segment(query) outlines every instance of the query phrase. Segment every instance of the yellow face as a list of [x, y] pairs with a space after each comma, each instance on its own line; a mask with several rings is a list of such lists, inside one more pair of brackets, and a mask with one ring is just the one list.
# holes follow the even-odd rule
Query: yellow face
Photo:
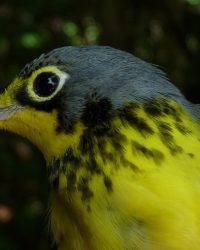
[[[0, 97], [0, 129], [8, 130], [27, 138], [37, 146], [43, 153], [47, 161], [50, 161], [52, 156], [60, 157], [66, 148], [66, 144], [71, 143], [75, 140], [74, 136], [78, 136], [78, 132], [76, 135], [67, 135], [60, 127], [58, 111], [54, 107], [54, 103], [56, 99], [69, 79], [71, 77], [66, 73], [53, 66], [46, 66], [32, 72], [32, 74], [25, 78], [19, 76], [14, 80]], [[80, 128], [81, 132], [81, 125], [77, 124]]]

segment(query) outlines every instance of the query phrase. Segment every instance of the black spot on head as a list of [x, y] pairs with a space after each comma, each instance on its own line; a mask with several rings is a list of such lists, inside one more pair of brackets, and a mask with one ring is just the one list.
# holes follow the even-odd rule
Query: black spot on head
[[54, 159], [51, 165], [47, 166], [47, 172], [48, 176], [54, 175], [59, 173], [60, 167], [61, 167], [61, 163], [60, 159]]
[[163, 112], [168, 115], [175, 116], [177, 115], [177, 111], [167, 100], [161, 99], [163, 100], [159, 100], [160, 106], [162, 106]]
[[75, 125], [74, 127], [75, 122], [69, 119], [68, 115], [65, 112], [65, 110], [59, 102], [57, 109], [58, 111], [57, 120], [58, 118], [58, 126], [56, 128], [56, 133], [62, 132], [63, 131], [68, 134], [73, 134], [75, 131]]
[[191, 130], [184, 126], [184, 125], [177, 122], [176, 121], [175, 126], [180, 133], [184, 135], [191, 133]]
[[173, 155], [174, 156], [178, 154], [183, 153], [183, 148], [175, 143], [176, 142], [166, 142], [165, 145], [169, 150], [172, 156]]
[[128, 167], [129, 167], [135, 172], [141, 172], [141, 171], [137, 165], [131, 162], [129, 162]]
[[166, 101], [168, 100], [163, 100], [163, 104], [164, 108], [163, 109], [166, 114], [171, 116], [171, 118], [172, 116], [174, 120], [178, 122], [182, 122], [181, 115], [180, 109], [179, 111], [177, 108], [176, 108], [172, 106], [173, 105], [168, 102]]
[[170, 133], [166, 131], [161, 131], [160, 134], [161, 140], [164, 144], [169, 143], [171, 143], [174, 139], [173, 140], [173, 135]]
[[173, 132], [172, 128], [170, 124], [166, 122], [158, 122], [157, 125], [158, 128], [160, 133], [160, 138], [162, 142], [169, 150], [171, 154], [171, 155], [175, 155], [179, 153], [182, 153], [183, 151], [182, 147], [176, 144], [176, 143], [173, 136]]
[[90, 158], [88, 162], [87, 160], [87, 168], [92, 174], [96, 173], [94, 174], [101, 174], [102, 170], [101, 168], [95, 159], [93, 155], [90, 155]]
[[111, 126], [111, 127], [106, 136], [106, 137], [116, 152], [116, 153], [120, 154], [123, 153], [124, 149], [123, 145], [128, 141], [125, 135], [121, 134], [119, 131], [119, 129], [117, 129]]
[[97, 127], [93, 127], [93, 134], [96, 136], [100, 137], [106, 135], [110, 128], [110, 124], [108, 123], [103, 123], [100, 125], [95, 126]]
[[109, 128], [109, 125], [112, 118], [112, 106], [111, 101], [107, 98], [94, 98], [92, 99], [88, 99], [85, 105], [85, 108], [81, 119], [85, 125], [91, 129], [96, 133], [101, 135], [102, 134], [106, 133]]
[[64, 154], [62, 161], [63, 159], [63, 163], [70, 164], [74, 167], [77, 168], [81, 166], [81, 159], [79, 157], [75, 156], [72, 148], [70, 147], [69, 147], [66, 152], [65, 155]]
[[158, 128], [160, 133], [161, 140], [165, 143], [166, 141], [170, 142], [168, 141], [173, 141], [173, 136], [172, 129], [169, 123], [165, 122], [158, 122], [157, 125]]
[[100, 153], [103, 158], [106, 151], [106, 142], [105, 138], [101, 138], [103, 137], [99, 138], [98, 138], [97, 142], [97, 146]]
[[113, 185], [111, 180], [108, 176], [104, 176], [104, 184], [108, 192], [112, 192], [113, 190]]
[[134, 154], [138, 153], [143, 155], [147, 158], [151, 158], [158, 166], [164, 159], [164, 154], [160, 151], [156, 149], [149, 149], [145, 146], [137, 142], [132, 140], [131, 142], [132, 144], [132, 150], [133, 154]]
[[89, 186], [89, 182], [90, 178], [85, 176], [83, 177], [81, 177], [78, 183], [78, 189], [82, 194], [83, 195], [81, 197], [82, 201], [89, 201], [94, 195], [94, 193], [90, 190]]
[[144, 111], [153, 118], [156, 117], [164, 115], [163, 111], [162, 113], [162, 109], [161, 107], [158, 103], [157, 101], [153, 101], [145, 103], [144, 104]]
[[120, 161], [124, 168], [125, 167], [130, 167], [132, 170], [137, 171], [138, 171], [138, 169], [136, 165], [128, 160], [127, 160], [123, 154], [121, 154], [120, 157]]
[[156, 100], [144, 103], [144, 110], [147, 114], [153, 118], [155, 118], [168, 115], [169, 116], [173, 117], [174, 120], [177, 121], [181, 122], [181, 114], [179, 110], [174, 107], [173, 106], [168, 100], [162, 99], [158, 99]]
[[132, 144], [132, 150], [134, 154], [138, 152], [141, 153], [148, 158], [151, 157], [152, 157], [153, 154], [152, 151], [143, 145], [137, 142], [132, 140], [131, 142]]
[[108, 137], [111, 139], [115, 138], [116, 140], [122, 143], [126, 143], [128, 141], [126, 136], [123, 134], [119, 132], [119, 128], [116, 128], [111, 125], [110, 129], [106, 135]]
[[115, 162], [115, 157], [113, 153], [109, 152], [106, 151], [106, 138], [98, 138], [97, 143], [98, 149], [102, 160], [104, 164], [108, 161], [111, 162]]
[[172, 132], [172, 129], [170, 124], [166, 122], [160, 121], [159, 121], [155, 124], [157, 124], [159, 131], [164, 132]]
[[152, 135], [154, 132], [153, 130], [143, 118], [139, 117], [138, 116], [132, 109], [132, 106], [130, 105], [128, 106], [127, 106], [121, 110], [120, 111], [119, 116], [123, 124], [126, 125], [126, 122], [131, 126], [133, 127], [144, 136], [148, 135]]
[[95, 138], [94, 136], [89, 129], [86, 129], [83, 133], [81, 137], [80, 138], [79, 145], [78, 147], [81, 152], [83, 155], [87, 154], [91, 152], [93, 152], [95, 142], [94, 144], [94, 140]]

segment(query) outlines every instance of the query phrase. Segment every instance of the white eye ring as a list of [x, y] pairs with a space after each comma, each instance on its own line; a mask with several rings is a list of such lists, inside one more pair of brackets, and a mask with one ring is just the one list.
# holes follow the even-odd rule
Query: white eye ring
[[[42, 102], [50, 100], [61, 90], [63, 86], [70, 77], [66, 72], [61, 71], [57, 68], [53, 66], [49, 66], [41, 68], [40, 69], [32, 73], [27, 86], [27, 92], [29, 97], [33, 100], [38, 102]], [[43, 87], [42, 83], [43, 84], [45, 85]]]

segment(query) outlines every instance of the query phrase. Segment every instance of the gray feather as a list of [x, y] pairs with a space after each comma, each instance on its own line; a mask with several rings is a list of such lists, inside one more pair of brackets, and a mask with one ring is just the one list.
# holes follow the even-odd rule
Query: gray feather
[[92, 93], [97, 92], [99, 96], [107, 97], [111, 100], [114, 107], [118, 108], [122, 107], [125, 103], [132, 102], [138, 102], [151, 100], [158, 97], [163, 97], [174, 100], [185, 107], [188, 111], [198, 119], [200, 119], [200, 106], [190, 103], [182, 94], [167, 78], [164, 72], [156, 67], [137, 58], [129, 53], [105, 46], [91, 46], [73, 47], [69, 46], [69, 47], [58, 48], [46, 54], [42, 54], [40, 57], [29, 64], [21, 71], [19, 75], [24, 78], [31, 74], [35, 69], [46, 65], [55, 65], [62, 70], [67, 72], [71, 76], [69, 81], [66, 85], [63, 94], [62, 106], [65, 106], [68, 117], [74, 118], [78, 117], [84, 105], [85, 98], [90, 96]]

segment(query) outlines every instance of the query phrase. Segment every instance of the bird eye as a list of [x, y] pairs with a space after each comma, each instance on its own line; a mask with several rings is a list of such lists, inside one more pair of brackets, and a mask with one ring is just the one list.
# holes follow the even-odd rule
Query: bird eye
[[50, 72], [43, 72], [36, 77], [34, 82], [33, 89], [36, 94], [41, 97], [46, 97], [50, 95], [55, 91], [58, 86], [60, 80], [59, 76], [54, 73]]

